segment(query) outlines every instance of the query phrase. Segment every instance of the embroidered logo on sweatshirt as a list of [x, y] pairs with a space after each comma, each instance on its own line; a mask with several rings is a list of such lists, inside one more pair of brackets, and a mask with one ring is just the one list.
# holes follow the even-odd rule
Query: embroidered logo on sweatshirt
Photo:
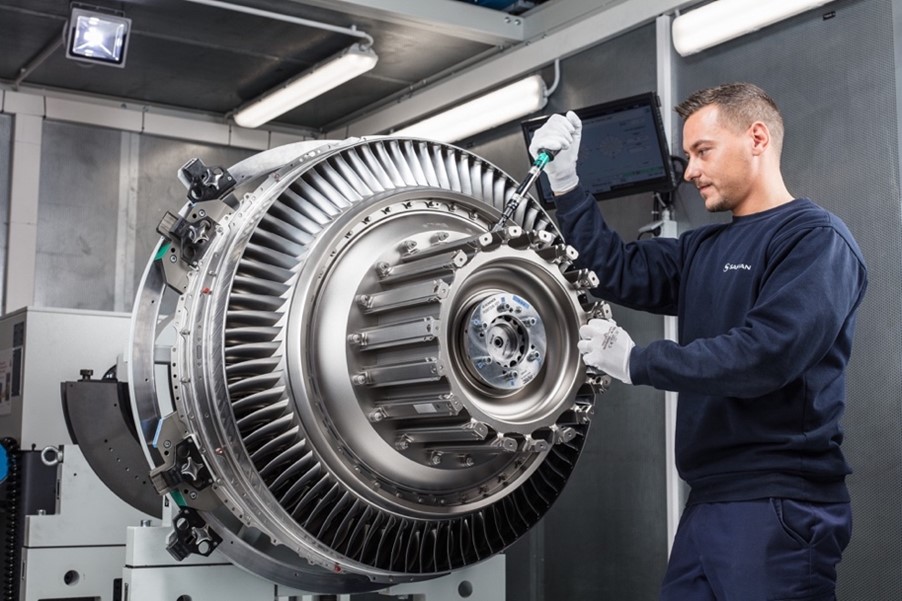
[[724, 273], [735, 270], [751, 270], [751, 266], [747, 264], [740, 264], [726, 263], [723, 269]]

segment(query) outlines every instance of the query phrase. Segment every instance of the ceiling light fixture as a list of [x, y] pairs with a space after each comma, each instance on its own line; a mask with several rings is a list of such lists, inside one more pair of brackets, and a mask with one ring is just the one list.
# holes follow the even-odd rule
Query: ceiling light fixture
[[682, 14], [674, 19], [672, 26], [672, 38], [675, 49], [682, 56], [688, 56], [729, 40], [746, 34], [827, 3], [832, 0], [717, 0], [699, 8]]
[[120, 12], [110, 14], [97, 9], [80, 6], [73, 6], [67, 28], [67, 38], [66, 57], [75, 60], [124, 68], [131, 22]]
[[234, 122], [241, 127], [255, 128], [312, 99], [372, 69], [378, 61], [378, 55], [368, 46], [354, 44], [338, 54], [242, 106], [233, 115]]
[[540, 75], [533, 75], [453, 108], [393, 132], [393, 135], [429, 138], [433, 140], [445, 142], [454, 142], [527, 115], [543, 108], [547, 102], [548, 93], [544, 81]]

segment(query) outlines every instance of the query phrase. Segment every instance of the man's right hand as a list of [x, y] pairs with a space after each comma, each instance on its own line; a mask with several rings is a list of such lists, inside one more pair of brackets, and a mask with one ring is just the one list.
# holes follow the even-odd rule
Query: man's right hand
[[575, 188], [579, 181], [576, 170], [576, 163], [580, 144], [582, 123], [579, 118], [573, 111], [569, 111], [566, 116], [558, 114], [552, 115], [544, 125], [536, 131], [529, 147], [530, 154], [534, 157], [538, 154], [539, 150], [544, 148], [556, 152], [554, 159], [545, 166], [544, 170], [548, 177], [552, 191], [558, 196]]

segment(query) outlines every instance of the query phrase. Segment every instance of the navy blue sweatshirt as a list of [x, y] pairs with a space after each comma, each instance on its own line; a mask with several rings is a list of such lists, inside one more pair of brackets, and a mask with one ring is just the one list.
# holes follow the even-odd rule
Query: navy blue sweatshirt
[[822, 502], [848, 501], [845, 477], [851, 471], [840, 449], [843, 433], [839, 422], [844, 409], [844, 372], [850, 356], [856, 312], [866, 289], [867, 275], [861, 252], [844, 222], [807, 199], [798, 199], [773, 209], [733, 219], [731, 223], [706, 226], [685, 233], [678, 239], [650, 239], [627, 244], [605, 224], [596, 201], [579, 187], [557, 199], [557, 218], [566, 241], [580, 252], [579, 265], [593, 269], [601, 280], [595, 296], [632, 308], [679, 317], [679, 342], [662, 340], [634, 348], [630, 357], [631, 382], [679, 392], [675, 449], [678, 472], [691, 487], [689, 503], [748, 500], [775, 496]]

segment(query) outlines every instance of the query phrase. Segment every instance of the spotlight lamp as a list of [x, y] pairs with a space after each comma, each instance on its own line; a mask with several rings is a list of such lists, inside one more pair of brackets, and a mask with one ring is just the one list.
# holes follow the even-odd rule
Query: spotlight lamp
[[74, 6], [71, 11], [67, 27], [66, 57], [74, 60], [123, 68], [125, 64], [131, 21], [120, 13], [112, 14], [82, 6]]
[[715, 0], [715, 1], [679, 15], [672, 23], [672, 38], [675, 49], [682, 56], [688, 56], [732, 39], [746, 34], [830, 2], [832, 0]]

